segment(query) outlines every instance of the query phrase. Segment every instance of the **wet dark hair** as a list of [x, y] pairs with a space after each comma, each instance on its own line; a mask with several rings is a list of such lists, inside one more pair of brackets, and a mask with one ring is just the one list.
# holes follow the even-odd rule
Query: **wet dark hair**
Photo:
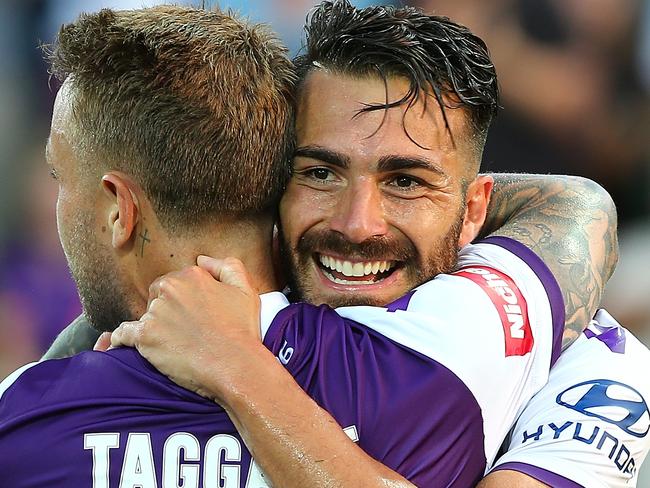
[[307, 19], [305, 52], [294, 60], [301, 84], [312, 70], [321, 67], [352, 76], [380, 76], [384, 81], [391, 76], [406, 77], [410, 82], [410, 89], [401, 99], [383, 104], [371, 104], [361, 109], [360, 113], [386, 109], [405, 104], [410, 107], [423, 97], [425, 104], [428, 96], [434, 96], [441, 107], [446, 126], [449, 130], [445, 108], [464, 108], [468, 110], [480, 152], [483, 147], [488, 128], [499, 107], [499, 94], [496, 72], [484, 42], [466, 28], [445, 17], [429, 15], [414, 7], [375, 6], [357, 9], [346, 0], [325, 0], [312, 9]]

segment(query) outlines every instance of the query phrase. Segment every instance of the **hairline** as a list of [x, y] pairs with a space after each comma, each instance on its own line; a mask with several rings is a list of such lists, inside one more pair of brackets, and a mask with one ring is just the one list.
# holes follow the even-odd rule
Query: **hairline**
[[[487, 129], [478, 131], [471, 114], [471, 107], [462, 103], [452, 107], [445, 107], [444, 110], [462, 110], [464, 114], [461, 134], [464, 145], [468, 145], [473, 156], [473, 160], [466, 165], [466, 175], [472, 179], [476, 177], [480, 170], [481, 162], [487, 136]], [[298, 111], [303, 101], [303, 91], [311, 75], [320, 72], [360, 81], [367, 79], [382, 79], [382, 73], [378, 72], [349, 69], [343, 69], [313, 60], [310, 67], [302, 73], [296, 86], [296, 98]], [[397, 72], [385, 73], [387, 79], [403, 79], [410, 83], [412, 79], [407, 75]], [[454, 91], [442, 93], [443, 98], [455, 95]], [[429, 91], [421, 91], [419, 97], [432, 95]], [[452, 141], [456, 141], [451, 131], [451, 127], [447, 126], [446, 129], [452, 137]], [[415, 144], [419, 146], [410, 136], [404, 126], [403, 128], [406, 134]], [[439, 106], [438, 101], [432, 96], [434, 102]], [[406, 107], [407, 112], [413, 107]], [[383, 119], [378, 129], [384, 124]]]

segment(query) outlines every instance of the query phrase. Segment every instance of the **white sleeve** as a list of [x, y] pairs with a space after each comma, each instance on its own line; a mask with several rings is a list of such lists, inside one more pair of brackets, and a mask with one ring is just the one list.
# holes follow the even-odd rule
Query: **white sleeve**
[[604, 311], [600, 311], [585, 333], [563, 353], [550, 375], [549, 382], [529, 403], [513, 428], [508, 443], [508, 451], [496, 462], [494, 470], [508, 469], [521, 472], [553, 487], [632, 488], [636, 486], [638, 469], [650, 449], [650, 417], [647, 400], [650, 396], [650, 351], [627, 331], [609, 319]]
[[369, 307], [343, 307], [336, 310], [340, 315], [366, 325], [395, 341], [443, 364], [464, 382], [480, 405], [484, 422], [485, 450], [488, 465], [492, 463], [504, 438], [525, 404], [547, 382], [550, 365], [559, 352], [564, 321], [564, 306], [559, 288], [550, 272], [538, 257], [524, 246], [510, 239], [499, 238], [488, 242], [467, 246], [461, 253], [458, 272], [450, 275], [441, 275], [419, 287], [385, 308]]
[[289, 301], [283, 293], [275, 291], [277, 292], [271, 292], [260, 295], [260, 334], [263, 341], [271, 325], [276, 318], [277, 315], [284, 309], [289, 306]]

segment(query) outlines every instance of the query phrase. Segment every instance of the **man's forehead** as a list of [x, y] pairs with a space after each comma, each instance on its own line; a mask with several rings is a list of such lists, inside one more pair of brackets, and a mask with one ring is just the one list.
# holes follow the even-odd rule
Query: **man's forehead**
[[48, 163], [51, 161], [52, 154], [51, 141], [51, 136], [47, 136], [49, 137], [46, 139], [45, 148], [45, 158]]
[[386, 110], [382, 108], [368, 112], [360, 112], [370, 105], [382, 105], [399, 100], [408, 92], [410, 85], [408, 79], [392, 77], [384, 81], [379, 76], [355, 77], [329, 71], [314, 71], [308, 77], [303, 86], [298, 109], [297, 134], [299, 146], [312, 144], [341, 146], [347, 143], [349, 149], [359, 153], [365, 147], [373, 152], [380, 147], [386, 147], [388, 152], [413, 152], [433, 158], [440, 154], [455, 152], [457, 148], [454, 142], [466, 134], [467, 114], [464, 109], [445, 109], [450, 128], [456, 136], [452, 139], [439, 106], [434, 97], [427, 96], [418, 100], [410, 106], [406, 103]]
[[63, 132], [70, 119], [72, 112], [72, 105], [74, 92], [72, 79], [68, 78], [62, 85], [57, 93], [54, 103], [52, 117], [52, 124], [51, 128], [52, 132]]

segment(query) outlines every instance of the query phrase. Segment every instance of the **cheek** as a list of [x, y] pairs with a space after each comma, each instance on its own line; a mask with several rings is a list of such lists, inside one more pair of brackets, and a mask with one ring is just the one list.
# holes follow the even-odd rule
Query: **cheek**
[[293, 184], [289, 184], [285, 193], [280, 203], [279, 209], [280, 219], [285, 237], [289, 242], [294, 243], [307, 231], [320, 223], [327, 221], [332, 207], [331, 203], [332, 197], [327, 192], [323, 192], [311, 189], [302, 185]]
[[82, 216], [80, 212], [83, 208], [82, 203], [74, 199], [72, 194], [60, 188], [57, 198], [56, 207], [56, 216], [57, 226], [60, 242], [67, 255], [71, 247], [76, 244], [72, 241], [78, 232]]
[[455, 222], [456, 210], [452, 210], [435, 203], [428, 199], [414, 199], [416, 200], [386, 201], [384, 207], [388, 219], [394, 229], [395, 229], [413, 244], [421, 256], [427, 256], [431, 251], [432, 243], [438, 242], [439, 239], [448, 234]]
[[63, 248], [66, 249], [67, 240], [66, 237], [66, 226], [70, 223], [70, 219], [67, 214], [69, 206], [63, 196], [60, 190], [56, 201], [56, 218], [57, 228], [60, 240]]

